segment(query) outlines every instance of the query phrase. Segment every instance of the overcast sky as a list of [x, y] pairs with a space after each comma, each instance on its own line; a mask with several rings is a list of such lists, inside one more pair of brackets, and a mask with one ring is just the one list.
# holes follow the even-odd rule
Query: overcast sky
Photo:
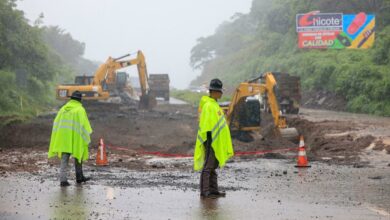
[[[57, 25], [72, 35], [76, 39], [87, 44], [84, 58], [104, 62], [109, 56], [116, 57], [138, 50], [142, 50], [146, 58], [149, 73], [169, 73], [172, 85], [177, 88], [186, 88], [192, 79], [199, 75], [199, 71], [193, 71], [189, 65], [190, 53], [191, 48], [196, 44], [196, 38], [212, 35], [219, 24], [230, 19], [236, 12], [248, 13], [250, 9], [252, 0], [140, 0], [136, 1], [132, 0], [18, 0], [18, 8], [24, 11], [26, 16], [30, 21], [34, 21], [42, 11], [44, 15], [44, 25]], [[126, 70], [132, 76], [137, 76], [136, 67], [131, 67]]]

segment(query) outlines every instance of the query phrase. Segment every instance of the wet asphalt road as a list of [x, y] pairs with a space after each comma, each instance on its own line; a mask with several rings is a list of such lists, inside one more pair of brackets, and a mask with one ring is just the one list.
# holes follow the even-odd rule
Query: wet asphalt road
[[[300, 219], [359, 219], [363, 220], [378, 219], [390, 219], [390, 167], [385, 163], [359, 168], [348, 166], [329, 165], [322, 163], [311, 163], [312, 167], [308, 169], [296, 169], [292, 160], [261, 159], [247, 160], [234, 158], [234, 161], [218, 172], [220, 188], [226, 190], [227, 197], [211, 200], [200, 200], [198, 189], [199, 173], [194, 172], [188, 167], [192, 164], [192, 159], [149, 159], [148, 163], [164, 164], [164, 168], [158, 168], [148, 171], [130, 171], [125, 169], [108, 167], [98, 168], [91, 166], [85, 166], [85, 173], [95, 179], [78, 187], [74, 182], [73, 169], [70, 179], [72, 186], [61, 189], [57, 180], [57, 168], [48, 167], [37, 173], [8, 173], [6, 177], [0, 177], [0, 219]], [[179, 165], [187, 168], [177, 169]]]

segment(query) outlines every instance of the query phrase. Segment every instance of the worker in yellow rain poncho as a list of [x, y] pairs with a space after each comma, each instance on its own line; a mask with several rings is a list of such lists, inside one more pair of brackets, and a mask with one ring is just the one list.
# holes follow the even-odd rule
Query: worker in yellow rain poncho
[[222, 82], [218, 79], [211, 80], [209, 90], [211, 96], [203, 96], [200, 102], [198, 111], [199, 115], [199, 127], [194, 154], [194, 170], [201, 170], [200, 185], [200, 194], [202, 198], [215, 198], [227, 195], [223, 192], [218, 190], [218, 186], [216, 168], [223, 167], [228, 159], [234, 155], [229, 128], [225, 119], [224, 113], [217, 102], [217, 100], [221, 98], [223, 92], [222, 89]]
[[82, 95], [79, 91], [75, 91], [70, 98], [71, 98], [59, 111], [54, 121], [48, 155], [49, 158], [56, 156], [61, 157], [60, 176], [60, 186], [68, 186], [70, 185], [67, 179], [67, 174], [68, 164], [70, 156], [74, 157], [75, 161], [76, 182], [81, 183], [90, 180], [90, 178], [83, 175], [82, 166], [82, 162], [88, 159], [88, 146], [90, 142], [90, 135], [92, 131], [86, 112], [81, 102]]

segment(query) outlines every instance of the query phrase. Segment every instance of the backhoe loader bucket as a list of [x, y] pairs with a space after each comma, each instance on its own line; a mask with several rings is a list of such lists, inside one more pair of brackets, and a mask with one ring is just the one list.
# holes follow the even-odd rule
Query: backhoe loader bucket
[[299, 140], [299, 136], [298, 132], [296, 128], [280, 128], [279, 131], [281, 137], [288, 140], [295, 142]]
[[154, 108], [157, 104], [157, 102], [155, 96], [153, 94], [149, 93], [150, 94], [146, 94], [140, 97], [139, 107], [140, 109], [144, 109], [149, 110]]

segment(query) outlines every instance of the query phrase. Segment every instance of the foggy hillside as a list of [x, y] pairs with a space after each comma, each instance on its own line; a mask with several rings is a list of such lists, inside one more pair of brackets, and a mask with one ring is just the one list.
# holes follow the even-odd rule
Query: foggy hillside
[[[275, 1], [259, 0], [254, 0], [249, 14], [236, 14], [234, 21], [221, 24], [214, 35], [199, 38], [197, 44], [192, 48], [191, 63], [194, 68], [202, 69], [202, 74], [192, 84], [199, 85], [215, 77], [219, 77], [230, 86], [235, 86], [241, 81], [256, 77], [261, 73], [269, 71], [287, 72], [301, 77], [301, 81], [306, 92], [311, 90], [334, 94], [345, 99], [347, 103], [346, 109], [353, 112], [359, 112], [390, 116], [390, 0], [356, 0], [346, 1], [324, 0], [320, 1], [300, 0]], [[297, 49], [297, 34], [295, 28], [295, 16], [299, 13], [305, 13], [316, 10], [323, 12], [356, 14], [362, 12], [376, 14], [376, 37], [374, 47], [370, 49], [353, 49], [337, 50], [333, 49], [311, 50]]]

